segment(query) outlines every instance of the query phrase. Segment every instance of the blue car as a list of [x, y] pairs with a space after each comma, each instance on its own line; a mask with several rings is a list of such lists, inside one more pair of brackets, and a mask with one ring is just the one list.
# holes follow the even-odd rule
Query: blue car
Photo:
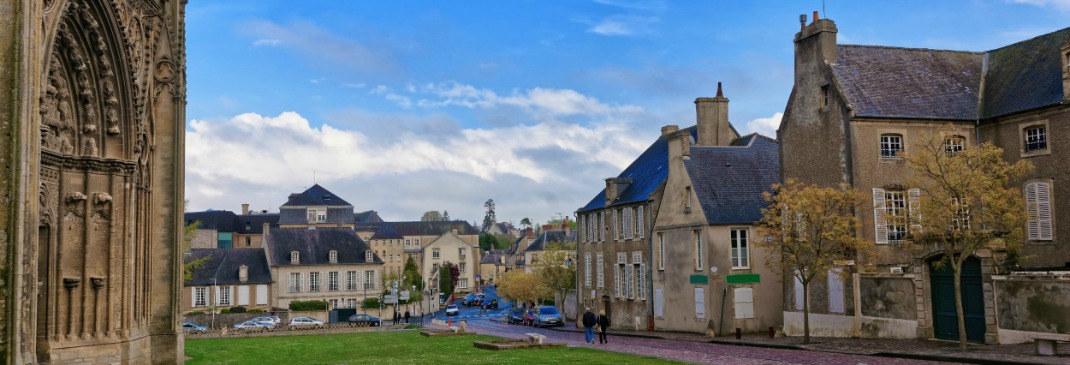
[[561, 326], [565, 324], [562, 316], [555, 306], [540, 306], [533, 311], [532, 325], [536, 327]]

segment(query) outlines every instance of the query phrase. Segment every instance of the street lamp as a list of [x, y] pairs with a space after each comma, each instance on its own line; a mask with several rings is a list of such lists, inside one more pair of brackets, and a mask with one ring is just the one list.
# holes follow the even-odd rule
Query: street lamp
[[215, 314], [217, 307], [216, 302], [218, 299], [214, 292], [216, 291], [217, 281], [216, 277], [211, 278], [212, 282], [212, 288], [209, 294], [210, 299], [211, 297], [210, 306], [210, 310], [212, 314], [212, 321], [211, 326], [214, 330], [215, 326], [214, 325]]

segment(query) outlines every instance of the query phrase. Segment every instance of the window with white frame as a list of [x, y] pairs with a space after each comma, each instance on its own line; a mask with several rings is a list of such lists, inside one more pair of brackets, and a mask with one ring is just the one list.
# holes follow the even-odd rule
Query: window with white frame
[[466, 263], [462, 262], [460, 263], [458, 263], [458, 268], [460, 273], [465, 273], [466, 271]]
[[339, 281], [338, 272], [334, 271], [328, 273], [328, 291], [339, 291]]
[[641, 300], [645, 301], [646, 297], [646, 276], [645, 263], [640, 263], [639, 265], [635, 265], [637, 272], [637, 297]]
[[897, 243], [906, 238], [907, 232], [907, 225], [911, 219], [915, 219], [919, 217], [912, 217], [912, 209], [916, 212], [920, 197], [920, 190], [916, 188], [905, 191], [900, 189], [888, 190], [874, 187], [873, 192], [875, 240], [877, 244], [890, 243]]
[[604, 288], [604, 258], [603, 253], [596, 253], [596, 262], [597, 266], [596, 275], [596, 288]]
[[618, 298], [622, 297], [622, 286], [621, 269], [624, 265], [613, 265], [614, 271], [614, 297]]
[[1041, 181], [1026, 184], [1025, 191], [1025, 199], [1027, 214], [1027, 235], [1029, 240], [1034, 241], [1048, 241], [1053, 240], [1053, 235], [1051, 193], [1051, 183]]
[[635, 271], [632, 265], [623, 265], [622, 268], [625, 274], [625, 278], [624, 283], [625, 287], [624, 291], [628, 299], [634, 299], [634, 281]]
[[193, 304], [194, 307], [202, 307], [207, 306], [207, 287], [194, 287]]
[[302, 282], [301, 273], [294, 272], [289, 274], [288, 288], [288, 292], [292, 293], [301, 292], [302, 290]]
[[329, 263], [333, 264], [337, 263], [338, 258], [338, 254], [336, 250], [331, 250], [329, 253]]
[[370, 250], [369, 250], [365, 252], [365, 262], [373, 262], [374, 260], [374, 252]]
[[665, 267], [665, 244], [664, 233], [658, 231], [657, 235], [658, 239], [658, 270], [664, 271]]
[[465, 248], [458, 248], [458, 254], [460, 259], [462, 260], [466, 259], [467, 253], [467, 249]]
[[364, 290], [375, 290], [375, 270], [366, 270], [364, 273]]
[[356, 291], [358, 288], [358, 280], [357, 271], [347, 271], [346, 274], [347, 281], [346, 282], [346, 291]]
[[300, 255], [298, 251], [291, 251], [290, 258], [291, 264], [299, 264], [300, 262]]
[[309, 291], [313, 292], [317, 292], [321, 290], [320, 283], [320, 272], [309, 272]]
[[733, 293], [735, 319], [749, 319], [754, 318], [753, 293], [753, 289], [749, 287], [738, 287], [733, 289]]
[[227, 306], [231, 305], [231, 286], [218, 286], [217, 299], [218, 297], [217, 304], [221, 306]]
[[1046, 136], [1046, 129], [1044, 125], [1035, 126], [1024, 128], [1024, 148], [1025, 152], [1033, 152], [1047, 149]]
[[458, 288], [463, 289], [468, 288], [468, 279], [466, 278], [459, 278], [458, 281]]
[[326, 222], [327, 218], [326, 213], [326, 208], [308, 208], [307, 212], [308, 218], [309, 223], [317, 223]]
[[591, 252], [586, 252], [584, 258], [584, 287], [591, 287], [592, 279], [591, 280], [592, 261]]
[[951, 198], [951, 207], [953, 211], [952, 226], [953, 230], [961, 231], [970, 229], [971, 215], [968, 199], [964, 198], [963, 199], [955, 198]]
[[640, 239], [644, 237], [644, 206], [639, 206], [635, 215], [634, 225], [635, 233], [636, 237]]
[[880, 158], [898, 158], [900, 153], [903, 151], [903, 146], [902, 135], [898, 134], [882, 134], [880, 137]]
[[694, 244], [694, 269], [697, 271], [702, 271], [704, 266], [703, 260], [703, 256], [704, 250], [703, 251], [702, 230], [693, 230]]
[[439, 259], [440, 257], [440, 251], [438, 248], [434, 248], [433, 250], [432, 248], [432, 258], [435, 259]]
[[602, 242], [606, 241], [605, 224], [605, 212], [603, 211], [598, 212], [599, 218], [599, 225], [596, 230], [598, 233], [599, 241]]
[[630, 207], [622, 209], [622, 214], [623, 218], [621, 226], [622, 225], [623, 239], [629, 240], [634, 238], [634, 208]]
[[964, 150], [965, 146], [965, 137], [956, 135], [945, 137], [944, 144], [944, 151], [947, 156], [953, 156]]
[[731, 261], [733, 269], [745, 269], [749, 268], [749, 254], [748, 233], [748, 229], [743, 228], [741, 229], [732, 229], [730, 232], [730, 239]]
[[616, 240], [621, 240], [621, 233], [623, 230], [619, 225], [623, 223], [619, 217], [620, 214], [618, 209], [612, 209], [613, 239]]
[[907, 209], [905, 191], [886, 191], [885, 195], [886, 213], [888, 220], [887, 224], [888, 234], [888, 242], [903, 241], [907, 231], [906, 227]]
[[356, 308], [356, 304], [357, 302], [355, 298], [349, 298], [345, 299], [345, 304], [346, 308]]

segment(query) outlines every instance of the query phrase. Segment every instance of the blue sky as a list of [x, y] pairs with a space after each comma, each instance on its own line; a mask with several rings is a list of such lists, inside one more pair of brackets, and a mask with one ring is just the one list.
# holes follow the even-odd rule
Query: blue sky
[[[453, 218], [482, 221], [484, 200], [496, 199], [498, 220], [518, 222], [526, 217], [538, 222], [573, 212], [600, 191], [606, 177], [615, 176], [655, 139], [664, 124], [694, 125], [694, 98], [713, 96], [718, 80], [730, 101], [730, 121], [743, 133], [757, 132], [773, 137], [791, 88], [794, 34], [799, 30], [798, 15], [822, 9], [821, 1], [722, 0], [690, 1], [561, 0], [549, 1], [193, 1], [188, 4], [186, 21], [188, 86], [186, 194], [191, 210], [216, 209], [240, 210], [240, 203], [250, 203], [253, 209], [276, 211], [288, 195], [318, 183], [352, 203], [358, 211], [373, 209], [389, 220], [416, 220], [426, 210], [448, 210]], [[839, 43], [984, 51], [1070, 26], [1070, 0], [828, 1], [823, 16], [837, 21]]]

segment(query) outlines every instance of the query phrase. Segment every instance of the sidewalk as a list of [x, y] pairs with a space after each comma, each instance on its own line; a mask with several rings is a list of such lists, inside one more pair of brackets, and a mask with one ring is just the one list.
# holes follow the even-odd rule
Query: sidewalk
[[[1063, 344], [1059, 349], [1058, 356], [1042, 356], [1034, 355], [1034, 345], [1030, 343], [1011, 345], [992, 345], [970, 344], [967, 352], [959, 351], [958, 342], [919, 339], [913, 340], [889, 339], [811, 337], [811, 344], [803, 344], [803, 337], [771, 337], [753, 334], [745, 335], [739, 341], [732, 336], [711, 338], [697, 333], [631, 331], [607, 331], [608, 336], [640, 337], [695, 342], [705, 342], [718, 344], [778, 348], [899, 358], [979, 364], [1055, 364], [1070, 365], [1070, 345]], [[572, 321], [563, 326], [548, 328], [552, 330], [571, 332], [583, 332]]]

